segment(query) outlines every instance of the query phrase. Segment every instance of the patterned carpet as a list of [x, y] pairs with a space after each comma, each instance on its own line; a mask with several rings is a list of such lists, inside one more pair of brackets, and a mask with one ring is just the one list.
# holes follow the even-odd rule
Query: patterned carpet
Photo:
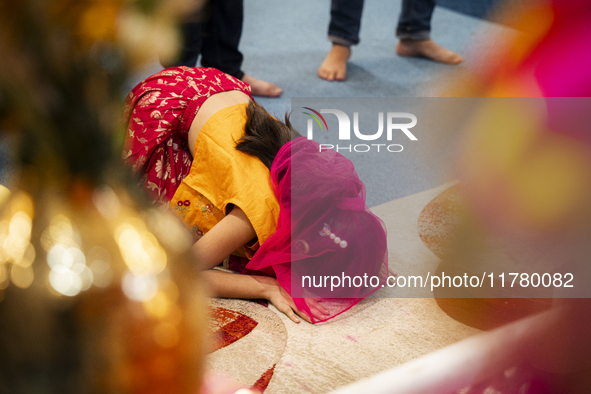
[[[212, 345], [208, 360], [208, 371], [244, 387], [254, 387], [265, 393], [325, 393], [347, 384], [396, 366], [472, 335], [480, 331], [448, 317], [432, 298], [380, 298], [388, 296], [379, 290], [376, 298], [366, 299], [344, 314], [326, 323], [314, 325], [303, 322], [297, 325], [271, 307], [250, 301], [223, 299], [211, 299], [212, 320], [210, 324], [212, 335]], [[422, 239], [429, 226], [424, 220], [419, 226], [419, 218], [425, 207], [451, 185], [443, 186], [375, 207], [373, 211], [385, 221], [389, 232], [388, 239], [390, 272], [403, 274], [418, 265], [435, 270], [440, 260]], [[438, 242], [435, 235], [431, 247]]]
[[231, 376], [237, 384], [258, 389], [264, 392], [273, 376], [275, 367], [280, 360], [285, 348], [287, 340], [287, 332], [284, 324], [275, 313], [265, 306], [254, 302], [240, 300], [212, 299], [210, 303], [211, 313], [210, 329], [212, 334], [212, 346], [208, 359], [208, 367], [211, 372]]

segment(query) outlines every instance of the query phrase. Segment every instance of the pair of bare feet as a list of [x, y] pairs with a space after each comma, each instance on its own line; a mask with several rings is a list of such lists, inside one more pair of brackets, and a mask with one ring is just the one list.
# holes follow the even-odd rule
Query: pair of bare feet
[[253, 96], [272, 97], [279, 97], [282, 93], [282, 89], [278, 86], [267, 81], [257, 79], [247, 74], [243, 74], [242, 81], [248, 83], [251, 88], [251, 93]]
[[[456, 53], [440, 46], [430, 39], [428, 40], [400, 40], [396, 49], [398, 55], [408, 57], [423, 57], [438, 62], [446, 64], [455, 65], [463, 61], [462, 57]], [[332, 48], [321, 65], [318, 71], [318, 75], [322, 78], [331, 81], [335, 80], [343, 82], [346, 78], [348, 60], [351, 54], [351, 50], [349, 46], [334, 44]]]
[[[400, 40], [397, 46], [397, 52], [399, 56], [416, 57], [423, 57], [438, 62], [452, 65], [459, 64], [463, 60], [461, 56], [441, 46], [430, 40]], [[332, 48], [319, 68], [318, 75], [322, 78], [331, 81], [335, 80], [342, 81], [346, 79], [347, 63], [351, 53], [351, 47], [334, 44]], [[245, 73], [242, 80], [251, 86], [251, 93], [253, 96], [274, 97], [279, 97], [282, 93], [282, 89], [276, 85], [266, 81], [257, 79]]]

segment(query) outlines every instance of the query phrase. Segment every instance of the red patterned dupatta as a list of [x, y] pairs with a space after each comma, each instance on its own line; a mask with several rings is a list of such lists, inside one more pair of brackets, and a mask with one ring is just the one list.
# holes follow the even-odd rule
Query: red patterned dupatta
[[[300, 137], [282, 147], [275, 158], [271, 170], [271, 177], [275, 194], [280, 204], [280, 212], [277, 230], [259, 249], [248, 264], [246, 269], [268, 271], [271, 267], [281, 285], [293, 297], [298, 309], [310, 315], [313, 322], [326, 321], [347, 310], [359, 301], [374, 292], [384, 284], [388, 273], [387, 260], [386, 229], [382, 221], [369, 210], [365, 203], [365, 188], [358, 176], [351, 161], [333, 150], [327, 149], [321, 150], [319, 143]], [[331, 313], [324, 319], [313, 318], [310, 308], [310, 298], [321, 303]]]

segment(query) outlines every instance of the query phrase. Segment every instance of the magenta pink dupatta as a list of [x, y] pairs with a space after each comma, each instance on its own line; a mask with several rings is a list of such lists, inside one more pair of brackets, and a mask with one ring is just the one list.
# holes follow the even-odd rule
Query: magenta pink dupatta
[[[299, 137], [282, 147], [275, 158], [271, 170], [271, 178], [275, 194], [280, 204], [280, 212], [277, 230], [259, 249], [247, 265], [247, 269], [269, 273], [271, 268], [281, 285], [293, 298], [298, 309], [311, 316], [313, 322], [325, 321], [347, 310], [359, 301], [374, 292], [384, 284], [387, 276], [387, 257], [386, 230], [382, 221], [369, 210], [365, 203], [365, 186], [358, 177], [351, 161], [333, 150], [321, 148], [319, 144], [304, 137]], [[310, 298], [318, 302], [331, 312], [325, 319], [313, 318], [310, 309]]]

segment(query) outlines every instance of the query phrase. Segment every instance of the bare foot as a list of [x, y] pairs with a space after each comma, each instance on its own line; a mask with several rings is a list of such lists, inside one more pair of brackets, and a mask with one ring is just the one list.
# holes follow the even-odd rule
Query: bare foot
[[344, 81], [346, 78], [347, 66], [347, 62], [351, 54], [351, 50], [349, 46], [345, 46], [336, 44], [333, 45], [320, 67], [317, 74], [322, 78], [329, 81], [337, 80], [338, 81]]
[[417, 40], [403, 39], [405, 40], [400, 40], [397, 46], [397, 52], [399, 56], [414, 57], [423, 57], [438, 62], [451, 65], [455, 65], [460, 63], [464, 60], [460, 55], [447, 49], [442, 47], [431, 40]]
[[257, 79], [247, 74], [243, 75], [242, 80], [250, 85], [251, 89], [251, 93], [253, 96], [274, 97], [279, 97], [282, 93], [282, 89], [276, 85], [269, 82]]

